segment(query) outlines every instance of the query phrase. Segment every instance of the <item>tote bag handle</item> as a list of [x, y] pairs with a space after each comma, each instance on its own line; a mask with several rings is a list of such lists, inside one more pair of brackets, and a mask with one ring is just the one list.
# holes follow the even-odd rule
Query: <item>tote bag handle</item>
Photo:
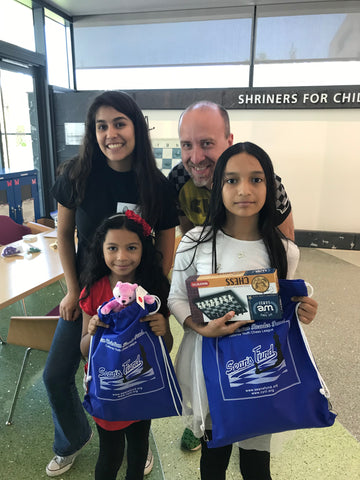
[[179, 410], [177, 404], [176, 397], [180, 405], [182, 403], [182, 399], [174, 378], [173, 372], [170, 366], [167, 355], [163, 339], [161, 336], [158, 336], [159, 341], [164, 362], [167, 379], [174, 407], [179, 417], [183, 414]]
[[[330, 398], [330, 393], [328, 388], [318, 369], [314, 358], [312, 353], [306, 336], [298, 316], [298, 309], [300, 304], [299, 302], [296, 306], [295, 312], [299, 327], [307, 352], [315, 370], [321, 385], [320, 393], [328, 399]], [[308, 296], [311, 298], [314, 292], [314, 289], [310, 283], [304, 282], [308, 290]]]
[[90, 367], [92, 355], [92, 349], [94, 337], [94, 335], [92, 335], [90, 341], [89, 351], [88, 356], [88, 366], [85, 381], [86, 385], [92, 378], [92, 377], [90, 373]]

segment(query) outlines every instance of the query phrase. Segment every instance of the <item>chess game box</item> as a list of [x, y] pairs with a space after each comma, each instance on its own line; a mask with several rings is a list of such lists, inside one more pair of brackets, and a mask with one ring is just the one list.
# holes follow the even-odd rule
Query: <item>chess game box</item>
[[235, 315], [231, 321], [246, 320], [269, 320], [282, 318], [282, 312], [277, 273], [276, 269], [270, 268], [228, 273], [191, 276], [185, 281], [193, 320], [198, 323], [207, 322], [223, 316], [230, 311], [234, 311]]

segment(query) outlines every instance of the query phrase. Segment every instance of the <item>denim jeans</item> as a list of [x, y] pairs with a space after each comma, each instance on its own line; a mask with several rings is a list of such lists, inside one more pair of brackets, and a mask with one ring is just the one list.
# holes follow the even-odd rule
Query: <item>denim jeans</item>
[[80, 316], [75, 322], [66, 321], [61, 318], [59, 320], [43, 374], [43, 378], [47, 391], [52, 412], [55, 429], [55, 435], [53, 449], [56, 455], [65, 456], [71, 455], [81, 448], [90, 439], [91, 429], [75, 384], [75, 377], [81, 358], [80, 343], [82, 328], [82, 317]]

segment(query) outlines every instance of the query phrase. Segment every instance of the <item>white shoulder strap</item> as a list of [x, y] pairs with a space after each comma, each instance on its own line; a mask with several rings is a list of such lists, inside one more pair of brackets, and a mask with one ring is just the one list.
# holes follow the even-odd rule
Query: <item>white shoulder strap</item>
[[172, 398], [174, 406], [178, 415], [180, 416], [183, 414], [179, 410], [177, 405], [176, 398], [181, 404], [182, 402], [181, 395], [177, 387], [173, 373], [169, 363], [163, 339], [161, 336], [158, 337], [164, 361], [165, 366], [165, 370], [170, 391]]
[[[328, 399], [330, 398], [330, 393], [318, 369], [314, 358], [312, 353], [306, 336], [298, 316], [298, 310], [300, 303], [299, 301], [296, 306], [295, 312], [301, 334], [308, 354], [315, 370], [318, 376], [321, 386], [320, 393]], [[308, 297], [312, 297], [314, 290], [310, 283], [305, 282], [308, 290]]]

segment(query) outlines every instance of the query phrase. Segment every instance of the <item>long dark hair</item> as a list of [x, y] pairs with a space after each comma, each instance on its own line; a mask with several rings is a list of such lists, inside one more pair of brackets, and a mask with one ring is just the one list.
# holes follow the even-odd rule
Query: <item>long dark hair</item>
[[138, 187], [139, 199], [142, 215], [150, 225], [154, 227], [161, 216], [163, 206], [160, 198], [161, 184], [165, 178], [156, 165], [150, 140], [147, 124], [141, 110], [131, 96], [124, 92], [118, 91], [105, 91], [94, 99], [87, 112], [84, 138], [78, 155], [69, 161], [61, 170], [67, 170], [73, 189], [72, 196], [76, 202], [76, 206], [80, 204], [84, 197], [87, 178], [95, 165], [107, 160], [97, 144], [95, 119], [98, 109], [103, 106], [109, 106], [126, 115], [134, 123], [135, 139], [135, 145], [131, 167], [135, 173]]
[[97, 228], [91, 245], [88, 250], [88, 256], [85, 268], [81, 274], [80, 283], [85, 287], [85, 292], [80, 299], [88, 298], [91, 287], [99, 280], [111, 273], [105, 262], [103, 252], [103, 245], [107, 234], [109, 230], [124, 229], [136, 233], [140, 240], [142, 245], [142, 254], [141, 261], [135, 272], [135, 281], [151, 294], [157, 295], [161, 301], [161, 305], [160, 312], [166, 316], [168, 311], [167, 306], [167, 299], [169, 291], [169, 281], [162, 271], [161, 262], [162, 258], [161, 253], [157, 251], [153, 243], [153, 237], [150, 235], [145, 237], [142, 225], [122, 214], [118, 214], [104, 220], [101, 225]]
[[287, 272], [287, 259], [285, 249], [281, 238], [285, 238], [278, 229], [275, 224], [276, 214], [276, 199], [275, 180], [273, 166], [270, 158], [266, 152], [260, 147], [250, 142], [246, 142], [233, 145], [226, 149], [217, 161], [213, 177], [213, 183], [208, 213], [204, 226], [199, 238], [198, 243], [203, 243], [212, 239], [213, 245], [213, 271], [216, 272], [216, 257], [215, 242], [217, 232], [224, 227], [226, 220], [226, 210], [222, 200], [222, 191], [224, 183], [224, 174], [227, 163], [232, 156], [245, 152], [255, 157], [259, 162], [265, 174], [266, 186], [266, 197], [264, 205], [259, 213], [258, 224], [259, 232], [265, 244], [270, 260], [270, 266], [277, 269], [279, 278], [286, 278]]

